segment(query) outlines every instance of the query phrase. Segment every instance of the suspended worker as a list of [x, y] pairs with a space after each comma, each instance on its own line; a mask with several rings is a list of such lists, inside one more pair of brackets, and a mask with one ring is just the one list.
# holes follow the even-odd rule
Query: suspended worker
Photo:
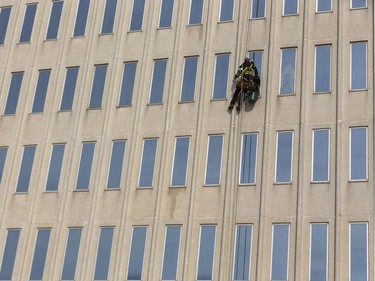
[[260, 80], [258, 75], [258, 71], [253, 60], [251, 60], [247, 57], [245, 57], [243, 63], [239, 67], [234, 77], [237, 81], [236, 85], [236, 89], [233, 95], [232, 99], [227, 109], [231, 111], [236, 103], [237, 103], [236, 111], [240, 111], [241, 107], [242, 99], [240, 93], [242, 92], [246, 98], [251, 92], [255, 92], [259, 95], [259, 88]]

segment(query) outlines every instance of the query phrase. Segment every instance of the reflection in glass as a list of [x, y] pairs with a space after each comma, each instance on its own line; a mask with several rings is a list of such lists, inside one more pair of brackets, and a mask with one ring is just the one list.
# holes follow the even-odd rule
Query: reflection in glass
[[143, 153], [141, 163], [141, 167], [139, 183], [139, 187], [152, 187], [153, 183], [153, 178], [155, 165], [156, 153], [157, 143], [157, 139], [146, 139], [144, 140], [143, 149]]
[[329, 135], [330, 131], [326, 129], [324, 130], [314, 130], [313, 139], [314, 140], [313, 145], [313, 173], [312, 180], [317, 182], [322, 181], [329, 181]]
[[296, 53], [297, 49], [295, 48], [285, 48], [287, 49], [282, 49], [281, 54], [281, 68], [280, 95], [290, 94], [294, 94], [295, 93], [295, 89], [296, 67]]
[[234, 268], [233, 272], [234, 272], [233, 280], [249, 280], [250, 274], [251, 247], [252, 231], [252, 225], [247, 225], [237, 225], [236, 229], [236, 236], [235, 255]]
[[128, 62], [124, 63], [124, 68], [123, 73], [121, 90], [120, 95], [119, 106], [130, 106], [132, 102], [132, 98], [133, 94], [135, 79], [136, 72], [137, 62]]
[[79, 0], [79, 3], [76, 18], [75, 26], [73, 34], [74, 37], [80, 36], [84, 36], [87, 22], [88, 12], [89, 12], [90, 0]]
[[101, 106], [103, 95], [105, 83], [107, 68], [108, 65], [104, 64], [105, 65], [96, 65], [95, 67], [95, 71], [93, 83], [91, 93], [91, 95], [89, 107], [90, 109], [97, 108], [101, 108]]
[[76, 86], [78, 76], [79, 68], [80, 67], [70, 67], [66, 68], [66, 74], [64, 87], [60, 108], [60, 110], [71, 110], [72, 108]]
[[166, 230], [166, 234], [164, 252], [163, 266], [162, 275], [162, 280], [177, 280], [177, 274], [178, 260], [179, 254], [180, 240], [181, 226], [167, 226]]
[[208, 151], [206, 167], [206, 172], [205, 183], [206, 185], [215, 184], [220, 184], [221, 167], [222, 157], [223, 139], [223, 135], [210, 135], [209, 138], [208, 147]]
[[4, 169], [5, 165], [6, 158], [7, 154], [8, 147], [0, 147], [0, 182], [1, 184]]
[[161, 104], [163, 99], [164, 86], [165, 80], [167, 61], [167, 59], [162, 59], [158, 60], [154, 60], [154, 65], [152, 82], [150, 95], [150, 99], [149, 103], [152, 104]]
[[108, 179], [107, 184], [107, 188], [120, 188], [122, 172], [123, 168], [124, 157], [125, 151], [126, 141], [122, 140], [120, 141], [113, 141], [112, 146], [112, 154], [110, 163]]
[[25, 146], [24, 149], [19, 176], [17, 184], [16, 192], [28, 192], [30, 182], [31, 178], [33, 164], [35, 155], [36, 147], [37, 146]]
[[327, 92], [331, 91], [331, 45], [323, 45], [319, 46], [316, 46], [316, 53], [315, 74], [315, 92]]
[[293, 132], [289, 131], [282, 132], [277, 132], [277, 147], [276, 170], [276, 182], [279, 183], [287, 182], [291, 182], [292, 176], [292, 159], [293, 137]]
[[288, 280], [288, 267], [289, 245], [289, 224], [274, 224], [273, 227], [272, 255], [271, 276], [271, 281], [282, 280]]
[[0, 7], [0, 45], [4, 44], [6, 34], [8, 25], [11, 12], [11, 7]]
[[26, 9], [24, 17], [24, 20], [22, 28], [19, 42], [21, 43], [25, 42], [29, 42], [31, 37], [33, 27], [34, 23], [35, 16], [37, 8], [37, 3], [31, 3], [33, 4], [28, 4], [26, 5]]
[[367, 179], [367, 127], [356, 127], [354, 128], [350, 128], [350, 180], [363, 180]]
[[198, 57], [186, 57], [185, 59], [184, 70], [182, 87], [181, 98], [181, 102], [190, 102], [194, 101], [195, 91], [196, 81], [197, 71]]
[[131, 22], [130, 27], [130, 31], [132, 31], [141, 30], [142, 28], [143, 17], [145, 4], [145, 0], [133, 0], [133, 8]]
[[164, 28], [171, 27], [173, 12], [174, 0], [162, 0], [162, 3], [160, 15], [159, 28]]
[[212, 280], [213, 271], [214, 255], [215, 246], [216, 226], [214, 225], [202, 225], [201, 228], [200, 242], [199, 251], [198, 261], [197, 280]]
[[350, 281], [368, 281], [368, 240], [367, 227], [368, 227], [367, 223], [351, 223], [350, 226]]
[[355, 9], [356, 8], [366, 8], [367, 6], [367, 0], [351, 0], [351, 8]]
[[283, 15], [294, 15], [298, 13], [298, 0], [284, 0], [284, 10]]
[[203, 9], [204, 0], [191, 0], [190, 12], [189, 21], [189, 25], [198, 24], [202, 23], [202, 19]]
[[257, 148], [257, 138], [258, 136], [255, 132], [250, 134], [243, 134], [242, 141], [241, 167], [240, 168], [240, 184], [254, 184], [256, 177], [256, 170]]
[[128, 271], [127, 280], [142, 280], [142, 273], [144, 257], [147, 231], [147, 227], [133, 227], [133, 231], [131, 247], [129, 263]]
[[66, 246], [65, 255], [62, 274], [61, 279], [64, 280], [74, 280], [77, 266], [78, 256], [81, 238], [82, 230], [82, 228], [71, 228], [69, 229], [68, 240]]
[[100, 232], [100, 237], [97, 254], [95, 270], [94, 276], [94, 280], [107, 280], [108, 276], [112, 246], [113, 235], [114, 233], [114, 228], [112, 227], [101, 227]]
[[64, 1], [53, 1], [52, 4], [52, 8], [50, 16], [49, 24], [47, 32], [46, 39], [56, 39], [58, 33], [60, 22], [63, 6]]
[[220, 54], [216, 55], [215, 75], [214, 86], [213, 95], [213, 99], [216, 100], [225, 99], [228, 91], [228, 84], [229, 64], [230, 54]]
[[317, 12], [324, 12], [331, 11], [332, 9], [332, 0], [317, 0]]
[[328, 231], [327, 233], [328, 228], [328, 224], [319, 223], [314, 223], [316, 224], [311, 224], [311, 243], [310, 250], [311, 248], [310, 257], [310, 281], [327, 281], [328, 251]]
[[33, 113], [42, 112], [43, 112], [47, 93], [49, 81], [51, 71], [52, 70], [49, 69], [45, 70], [39, 70], [39, 75], [36, 89], [34, 99], [32, 110]]
[[101, 33], [103, 34], [108, 33], [112, 33], [113, 31], [114, 22], [115, 18], [116, 10], [117, 0], [106, 0], [105, 10], [104, 13], [102, 27]]
[[15, 114], [17, 106], [20, 93], [21, 86], [24, 72], [13, 72], [12, 75], [11, 81], [8, 93], [8, 96], [4, 113], [4, 115], [8, 115]]
[[82, 146], [81, 157], [77, 180], [76, 187], [77, 190], [84, 190], [89, 189], [90, 178], [93, 161], [95, 146], [95, 142], [86, 142], [82, 144]]
[[51, 230], [49, 229], [39, 229], [38, 231], [37, 238], [35, 246], [33, 260], [31, 269], [30, 278], [29, 280], [43, 280], [43, 277], [46, 260], [47, 254], [50, 235]]
[[5, 244], [1, 266], [0, 273], [0, 280], [12, 280], [12, 276], [16, 257], [17, 250], [19, 239], [21, 229], [9, 229], [7, 234], [7, 238]]
[[363, 90], [367, 89], [367, 42], [356, 42], [351, 44], [351, 90]]
[[261, 18], [265, 17], [265, 1], [267, 0], [252, 0], [252, 11], [251, 18], [253, 19], [257, 18]]
[[176, 138], [175, 147], [175, 151], [173, 164], [172, 177], [172, 186], [186, 186], [186, 177], [187, 173], [188, 157], [189, 151], [190, 137], [178, 137]]
[[49, 169], [46, 186], [46, 191], [51, 191], [56, 190], [58, 189], [61, 172], [65, 148], [65, 144], [54, 144], [53, 147], [50, 163]]
[[234, 0], [221, 0], [220, 18], [220, 22], [233, 20], [234, 4]]

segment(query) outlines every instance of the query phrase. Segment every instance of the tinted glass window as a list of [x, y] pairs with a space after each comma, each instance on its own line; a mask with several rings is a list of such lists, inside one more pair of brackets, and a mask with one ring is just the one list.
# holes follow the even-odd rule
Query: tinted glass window
[[53, 1], [52, 4], [52, 8], [50, 16], [49, 24], [47, 32], [46, 39], [53, 39], [57, 38], [60, 22], [63, 6], [64, 1]]
[[205, 184], [209, 185], [210, 184], [219, 184], [220, 182], [221, 168], [222, 157], [223, 143], [223, 139], [224, 139], [223, 135], [211, 135], [210, 137], [209, 135], [208, 150], [207, 160], [206, 167], [206, 173]]
[[89, 12], [90, 0], [79, 0], [79, 3], [77, 11], [75, 26], [73, 34], [73, 36], [84, 36], [87, 22], [88, 12]]
[[331, 11], [332, 9], [332, 0], [316, 0], [317, 2], [317, 12], [322, 12]]
[[220, 55], [216, 55], [215, 78], [214, 82], [213, 99], [216, 100], [221, 99], [225, 99], [228, 91], [228, 80], [229, 64], [230, 54], [218, 54]]
[[282, 59], [281, 68], [280, 95], [287, 94], [293, 94], [295, 93], [295, 89], [296, 67], [296, 53], [297, 49], [295, 48], [288, 48], [286, 49], [282, 49], [281, 54], [281, 61]]
[[275, 224], [273, 227], [272, 255], [271, 276], [271, 281], [282, 280], [288, 280], [288, 267], [289, 245], [289, 225]]
[[58, 189], [61, 172], [63, 161], [65, 146], [65, 144], [54, 144], [50, 161], [50, 163], [47, 181], [46, 186], [46, 191], [51, 191], [56, 190]]
[[367, 223], [351, 223], [350, 226], [350, 281], [368, 281], [368, 244]]
[[60, 108], [60, 110], [71, 110], [72, 108], [76, 86], [79, 69], [79, 67], [68, 67], [70, 68], [66, 68], [66, 74], [64, 87]]
[[315, 74], [315, 92], [329, 92], [331, 89], [331, 45], [324, 45], [320, 46], [316, 46], [316, 53]]
[[311, 224], [311, 237], [310, 268], [310, 281], [327, 281], [328, 249], [328, 231], [327, 233], [328, 228], [328, 224]]
[[298, 0], [284, 0], [284, 10], [283, 14], [286, 15], [290, 15], [297, 14], [298, 12]]
[[314, 130], [313, 141], [314, 139], [313, 146], [313, 176], [312, 181], [328, 181], [329, 179], [329, 134], [330, 130]]
[[276, 173], [276, 182], [291, 182], [292, 174], [292, 160], [293, 138], [293, 132], [278, 132], [277, 144]]
[[124, 68], [123, 73], [121, 90], [119, 104], [121, 106], [130, 106], [132, 102], [133, 93], [135, 80], [137, 62], [128, 62], [124, 63]]
[[187, 57], [185, 58], [184, 71], [182, 88], [181, 97], [181, 101], [184, 102], [189, 102], [194, 101], [195, 92], [196, 80], [197, 71], [198, 57]]
[[33, 259], [30, 276], [30, 280], [43, 280], [43, 276], [46, 260], [47, 254], [50, 235], [51, 230], [49, 229], [39, 229], [35, 246]]
[[261, 18], [265, 17], [265, 1], [267, 0], [252, 0], [252, 11], [251, 18]]
[[21, 86], [24, 72], [13, 72], [12, 75], [11, 81], [9, 89], [8, 96], [5, 109], [4, 114], [5, 115], [15, 114], [20, 93]]
[[69, 231], [68, 238], [65, 251], [65, 256], [63, 266], [62, 276], [61, 279], [64, 280], [74, 280], [76, 271], [77, 264], [81, 238], [82, 230], [82, 228], [70, 228]]
[[[262, 71], [263, 55], [263, 51], [251, 51], [248, 53], [248, 57], [253, 60], [258, 71], [258, 74], [261, 81], [262, 79]], [[261, 87], [259, 88], [260, 92], [261, 92]]]
[[228, 21], [233, 20], [234, 4], [234, 0], [221, 0], [220, 20], [220, 22], [224, 21]]
[[22, 161], [21, 164], [18, 181], [17, 185], [16, 192], [28, 192], [30, 182], [31, 178], [33, 164], [35, 155], [36, 147], [37, 146], [25, 146], [24, 148]]
[[252, 134], [243, 134], [242, 139], [242, 152], [241, 156], [240, 179], [240, 184], [251, 184], [255, 183], [256, 175], [256, 170], [257, 148], [257, 141], [258, 135], [254, 133]]
[[6, 34], [10, 16], [11, 12], [11, 7], [1, 7], [0, 10], [0, 45], [3, 44], [4, 44]]
[[133, 0], [133, 8], [131, 22], [130, 27], [130, 31], [141, 30], [142, 28], [143, 17], [145, 4], [145, 0]]
[[166, 230], [166, 234], [164, 252], [163, 266], [162, 275], [162, 280], [177, 280], [177, 271], [179, 254], [180, 240], [181, 226], [167, 226]]
[[172, 181], [172, 186], [185, 186], [186, 184], [186, 179], [188, 160], [189, 149], [190, 137], [178, 137], [176, 138], [175, 147], [175, 151], [173, 164]]
[[350, 145], [350, 180], [363, 180], [367, 179], [367, 128], [363, 127], [359, 127], [350, 129], [351, 134]]
[[351, 0], [351, 8], [366, 8], [367, 6], [367, 0]]
[[251, 247], [252, 233], [252, 225], [237, 225], [236, 229], [236, 238], [235, 253], [234, 268], [233, 272], [234, 272], [233, 280], [249, 280], [250, 274]]
[[110, 165], [109, 170], [108, 180], [107, 184], [107, 188], [120, 188], [122, 172], [123, 168], [124, 157], [125, 151], [126, 141], [122, 140], [120, 141], [113, 141], [112, 146], [112, 152]]
[[202, 23], [202, 19], [203, 9], [204, 0], [191, 0], [190, 13], [189, 19], [189, 23], [190, 25], [194, 24], [198, 24]]
[[106, 0], [106, 4], [104, 14], [103, 20], [101, 33], [112, 33], [113, 31], [114, 22], [115, 18], [116, 10], [117, 0]]
[[91, 95], [89, 107], [90, 109], [97, 108], [101, 108], [101, 106], [103, 95], [105, 83], [107, 68], [108, 65], [104, 64], [106, 65], [96, 65], [95, 67], [95, 71], [93, 83], [91, 93]]
[[114, 233], [114, 228], [112, 227], [102, 227], [100, 233], [100, 237], [97, 254], [96, 264], [95, 269], [94, 280], [107, 280], [108, 276], [111, 255], [113, 235]]
[[150, 99], [150, 104], [161, 104], [163, 99], [163, 95], [165, 79], [167, 62], [167, 59], [162, 59], [160, 60], [155, 60], [154, 63], [153, 75], [151, 88]]
[[28, 4], [26, 5], [26, 9], [24, 17], [24, 20], [21, 32], [20, 38], [20, 42], [29, 42], [31, 37], [33, 27], [34, 23], [35, 16], [37, 8], [37, 3], [32, 3], [34, 4]]
[[162, 28], [171, 27], [172, 19], [173, 14], [174, 0], [162, 0], [162, 4], [161, 8], [160, 17], [159, 28]]
[[8, 148], [6, 147], [0, 147], [0, 182], [1, 184], [4, 169], [5, 165], [6, 157]]
[[144, 257], [147, 231], [147, 227], [133, 227], [133, 230], [131, 247], [128, 272], [127, 280], [142, 280], [142, 273]]
[[50, 69], [46, 70], [40, 70], [39, 72], [39, 76], [35, 93], [34, 101], [32, 109], [33, 114], [34, 113], [39, 112], [43, 112], [47, 93], [49, 80], [51, 71]]
[[89, 189], [90, 178], [93, 161], [94, 156], [95, 144], [94, 142], [87, 142], [82, 144], [82, 148], [81, 157], [77, 180], [76, 189]]
[[197, 280], [212, 280], [213, 271], [214, 255], [215, 245], [216, 229], [216, 225], [204, 225], [206, 226], [201, 226], [200, 243], [198, 261]]
[[7, 234], [7, 238], [5, 244], [0, 272], [0, 280], [11, 280], [13, 272], [16, 256], [19, 239], [20, 233], [20, 229], [10, 229]]
[[152, 187], [153, 183], [154, 170], [155, 166], [156, 153], [157, 143], [157, 139], [145, 139], [144, 141], [143, 148], [143, 152], [141, 164], [140, 176], [139, 183], [139, 187]]
[[367, 42], [357, 42], [355, 43], [351, 43], [351, 90], [360, 90], [367, 89]]

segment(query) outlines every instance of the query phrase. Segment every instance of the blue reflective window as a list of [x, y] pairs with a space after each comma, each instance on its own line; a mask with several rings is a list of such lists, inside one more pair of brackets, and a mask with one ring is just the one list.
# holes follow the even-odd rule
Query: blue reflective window
[[77, 180], [76, 187], [77, 190], [84, 190], [89, 189], [90, 179], [93, 161], [94, 155], [95, 146], [95, 142], [86, 142], [82, 144], [82, 146], [81, 157]]
[[363, 90], [367, 89], [367, 42], [355, 42], [351, 44], [351, 90]]
[[161, 104], [163, 99], [164, 86], [165, 82], [167, 59], [161, 59], [159, 60], [154, 60], [154, 65], [152, 82], [150, 95], [150, 99], [149, 103], [152, 104]]
[[4, 170], [5, 164], [7, 153], [8, 147], [0, 147], [0, 183], [1, 183]]
[[74, 280], [75, 278], [76, 271], [79, 251], [82, 232], [82, 228], [70, 228], [69, 231], [68, 238], [66, 246], [62, 274], [61, 279], [64, 280]]
[[240, 184], [254, 184], [256, 180], [256, 168], [257, 152], [257, 148], [258, 134], [254, 133], [248, 134], [243, 134], [242, 139], [242, 151], [241, 155], [240, 178]]
[[177, 280], [177, 271], [179, 254], [180, 242], [181, 226], [174, 226], [170, 225], [172, 226], [167, 226], [166, 230], [166, 234], [164, 250], [164, 254], [162, 274], [162, 280]]
[[284, 95], [293, 94], [295, 93], [296, 73], [296, 57], [297, 49], [295, 48], [287, 48], [281, 50], [281, 71], [280, 80], [281, 78], [280, 85], [280, 95]]
[[157, 139], [145, 139], [143, 145], [143, 153], [141, 163], [140, 174], [139, 183], [139, 187], [152, 187], [153, 183], [153, 179], [155, 166], [156, 155], [157, 143]]
[[97, 254], [96, 264], [95, 269], [94, 280], [107, 280], [109, 270], [111, 254], [114, 229], [113, 227], [101, 227], [99, 243]]
[[26, 9], [24, 17], [24, 20], [22, 28], [19, 42], [29, 42], [31, 37], [33, 27], [34, 23], [35, 16], [37, 8], [37, 3], [31, 3], [33, 4], [28, 4], [26, 5]]
[[311, 224], [311, 243], [310, 250], [311, 248], [310, 255], [310, 281], [327, 281], [327, 277], [328, 269], [327, 271], [328, 263], [328, 224], [320, 223]]
[[58, 190], [58, 188], [60, 180], [61, 171], [62, 167], [65, 148], [65, 144], [54, 144], [53, 146], [49, 169], [46, 186], [46, 191], [54, 191]]
[[252, 0], [252, 10], [251, 17], [252, 19], [259, 18], [264, 18], [265, 16], [265, 4], [266, 0]]
[[172, 176], [172, 181], [171, 185], [174, 186], [186, 186], [186, 181], [188, 161], [189, 149], [190, 141], [190, 137], [177, 137], [176, 140], [175, 145], [175, 149], [173, 165]]
[[39, 229], [35, 246], [33, 259], [30, 276], [30, 280], [43, 280], [43, 277], [46, 260], [47, 254], [50, 235], [51, 230], [49, 229]]
[[283, 132], [277, 132], [277, 142], [276, 175], [276, 182], [279, 183], [287, 182], [291, 182], [292, 178], [292, 173], [293, 139], [293, 132], [287, 131]]
[[11, 7], [0, 7], [0, 45], [4, 44], [6, 34], [8, 25], [11, 12]]
[[130, 31], [142, 30], [143, 17], [145, 5], [145, 0], [133, 0], [133, 7], [131, 21], [130, 27]]
[[43, 112], [47, 93], [49, 81], [51, 71], [52, 70], [49, 69], [45, 70], [39, 70], [39, 75], [36, 89], [34, 99], [32, 110], [33, 113], [38, 113]]
[[315, 76], [315, 92], [327, 92], [331, 91], [331, 45], [322, 45], [320, 46], [316, 46]]
[[350, 180], [366, 180], [368, 176], [367, 175], [368, 171], [367, 164], [367, 127], [358, 127], [354, 128], [350, 128]]
[[229, 66], [230, 54], [217, 54], [216, 57], [215, 75], [214, 82], [213, 99], [216, 100], [225, 99], [228, 91], [228, 84]]
[[76, 20], [73, 35], [75, 37], [80, 36], [84, 36], [86, 27], [88, 14], [89, 12], [90, 0], [79, 0], [79, 3], [76, 16]]
[[204, 0], [191, 0], [190, 12], [189, 21], [189, 25], [197, 24], [201, 24], [202, 22], [203, 8]]
[[133, 227], [132, 239], [130, 255], [128, 272], [127, 276], [127, 280], [142, 280], [142, 273], [144, 258], [145, 251], [145, 247], [147, 232], [147, 227]]
[[323, 12], [332, 11], [332, 0], [316, 0], [317, 2], [317, 12]]
[[[262, 79], [262, 73], [263, 55], [263, 51], [251, 51], [248, 53], [248, 57], [253, 60], [258, 71], [258, 75], [261, 81]], [[261, 92], [261, 86], [260, 88], [260, 94]]]
[[233, 20], [234, 8], [234, 0], [221, 0], [220, 18], [219, 21], [221, 22], [225, 21], [229, 21]]
[[172, 20], [173, 14], [174, 0], [162, 0], [162, 4], [161, 8], [159, 24], [159, 28], [164, 28], [171, 27]]
[[206, 170], [205, 183], [206, 185], [215, 184], [220, 184], [221, 168], [222, 157], [223, 145], [224, 136], [222, 135], [210, 135], [209, 138], [208, 146], [208, 150], [206, 166]]
[[121, 90], [119, 104], [119, 106], [129, 106], [132, 104], [132, 100], [134, 88], [136, 72], [137, 64], [137, 62], [125, 62], [124, 65]]
[[283, 15], [293, 15], [298, 14], [298, 0], [284, 0], [284, 4]]
[[109, 170], [109, 172], [107, 184], [107, 188], [120, 188], [121, 181], [123, 168], [124, 156], [125, 152], [126, 142], [125, 140], [118, 140], [112, 142], [112, 152]]
[[351, 7], [352, 9], [365, 8], [367, 7], [367, 0], [351, 0]]
[[249, 280], [250, 274], [251, 249], [252, 233], [252, 225], [248, 225], [242, 224], [244, 225], [237, 225], [236, 230], [235, 258], [234, 263], [233, 280]]
[[12, 280], [12, 276], [16, 257], [17, 250], [19, 239], [21, 229], [9, 229], [7, 234], [7, 238], [5, 244], [5, 248], [3, 254], [2, 262], [0, 272], [0, 280]]
[[35, 155], [36, 147], [37, 146], [25, 146], [24, 148], [22, 161], [21, 164], [18, 180], [16, 190], [16, 192], [28, 192], [30, 183], [33, 165]]
[[9, 89], [8, 94], [6, 105], [4, 112], [4, 115], [8, 115], [15, 114], [17, 106], [20, 93], [21, 86], [24, 72], [13, 72], [12, 75], [11, 81]]
[[350, 270], [349, 268], [350, 276], [350, 281], [368, 281], [368, 223], [350, 223]]
[[288, 280], [288, 267], [289, 245], [289, 224], [274, 224], [273, 227], [272, 255], [271, 276], [272, 281], [284, 280]]
[[214, 225], [202, 225], [201, 227], [199, 252], [198, 259], [197, 280], [212, 280], [213, 275], [214, 253], [215, 248], [216, 226]]
[[91, 109], [97, 108], [101, 108], [101, 106], [103, 95], [105, 84], [107, 68], [108, 64], [104, 64], [102, 65], [96, 65], [95, 68], [95, 72], [92, 86], [90, 102], [89, 107]]
[[52, 8], [50, 16], [49, 24], [47, 32], [46, 39], [56, 39], [57, 37], [60, 23], [63, 6], [64, 1], [56, 1], [56, 0], [52, 2]]
[[329, 147], [330, 131], [326, 129], [324, 130], [314, 130], [313, 135], [313, 168], [312, 173], [313, 171], [312, 180], [315, 181], [320, 182], [329, 180]]
[[103, 20], [101, 33], [103, 34], [106, 33], [112, 33], [113, 31], [114, 22], [115, 18], [116, 10], [117, 0], [106, 0], [106, 2]]
[[194, 100], [195, 94], [196, 80], [197, 72], [198, 58], [199, 57], [196, 56], [192, 57], [186, 57], [185, 59], [184, 70], [182, 87], [181, 96], [181, 102], [193, 102]]
[[66, 69], [66, 74], [64, 86], [61, 103], [60, 108], [60, 110], [71, 110], [72, 108], [74, 97], [77, 81], [79, 69], [79, 67], [69, 67], [67, 68]]

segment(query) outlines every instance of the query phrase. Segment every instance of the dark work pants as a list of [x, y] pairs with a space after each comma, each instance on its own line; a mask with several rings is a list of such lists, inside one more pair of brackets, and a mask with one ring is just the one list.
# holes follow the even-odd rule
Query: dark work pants
[[234, 106], [237, 101], [238, 106], [240, 107], [242, 102], [241, 99], [241, 94], [240, 96], [241, 90], [241, 88], [236, 88], [236, 89], [233, 95], [232, 99], [230, 103], [230, 105], [233, 105]]

